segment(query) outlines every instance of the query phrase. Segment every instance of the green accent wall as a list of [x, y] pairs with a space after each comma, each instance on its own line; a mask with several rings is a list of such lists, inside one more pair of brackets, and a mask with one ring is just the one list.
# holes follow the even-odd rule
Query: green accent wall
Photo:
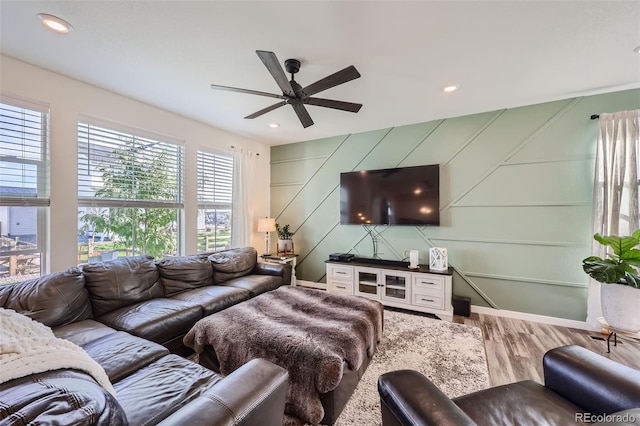
[[476, 305], [583, 321], [586, 315], [587, 279], [581, 268], [581, 260], [589, 255], [591, 242], [591, 208], [597, 120], [589, 120], [592, 114], [640, 108], [640, 90], [629, 90], [402, 126], [271, 147], [271, 214], [281, 224], [289, 224], [296, 233], [294, 239], [298, 260], [297, 275], [300, 280], [325, 282], [325, 261], [332, 252], [351, 252], [361, 256], [372, 256], [372, 242], [362, 226], [339, 224], [339, 174], [348, 171], [434, 164], [440, 164], [441, 227], [403, 226], [376, 226], [379, 237], [378, 256], [387, 259], [401, 259], [405, 249], [420, 249], [420, 264], [428, 264], [428, 249], [435, 246], [448, 248], [449, 264], [455, 268], [453, 294], [469, 296]]

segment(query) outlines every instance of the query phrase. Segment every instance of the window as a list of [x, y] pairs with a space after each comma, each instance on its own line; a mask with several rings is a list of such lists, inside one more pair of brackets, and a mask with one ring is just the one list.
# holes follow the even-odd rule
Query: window
[[0, 100], [0, 285], [38, 277], [44, 271], [46, 228], [46, 216], [49, 204], [48, 118], [48, 107], [17, 100], [3, 96]]
[[78, 123], [78, 196], [79, 204], [78, 264], [109, 260], [121, 256], [144, 254], [160, 257], [179, 254], [179, 220], [183, 206], [184, 146], [177, 141], [171, 141], [166, 137], [144, 135], [140, 132], [90, 120]]
[[229, 156], [219, 155], [204, 151], [198, 151], [197, 170], [198, 192], [198, 253], [230, 249], [231, 237], [232, 186], [233, 176], [233, 159]]

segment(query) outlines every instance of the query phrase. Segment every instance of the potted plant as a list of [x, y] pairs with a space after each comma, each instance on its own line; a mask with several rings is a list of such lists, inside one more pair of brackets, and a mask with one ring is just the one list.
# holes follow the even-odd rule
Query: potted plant
[[294, 251], [293, 248], [294, 247], [292, 238], [295, 232], [289, 230], [289, 224], [285, 225], [282, 227], [276, 222], [276, 230], [278, 237], [277, 254], [280, 255], [293, 254]]
[[604, 318], [611, 327], [632, 333], [640, 331], [640, 278], [638, 269], [640, 265], [640, 251], [637, 247], [640, 243], [640, 230], [636, 230], [632, 236], [602, 236], [596, 233], [593, 238], [604, 246], [612, 248], [613, 254], [608, 253], [606, 260], [596, 256], [587, 257], [583, 261], [583, 268], [586, 273], [597, 281], [604, 284], [601, 288], [601, 302]]

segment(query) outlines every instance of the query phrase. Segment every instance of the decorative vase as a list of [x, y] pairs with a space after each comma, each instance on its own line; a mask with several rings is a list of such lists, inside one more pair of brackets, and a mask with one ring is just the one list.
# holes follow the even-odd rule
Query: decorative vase
[[448, 257], [446, 248], [441, 248], [435, 247], [429, 249], [429, 269], [436, 271], [444, 271], [448, 269]]
[[640, 332], [640, 289], [621, 284], [601, 284], [601, 305], [604, 318], [609, 325], [614, 328], [631, 333]]
[[282, 255], [293, 254], [294, 251], [293, 246], [294, 248], [293, 240], [291, 239], [278, 239], [277, 252], [278, 255]]

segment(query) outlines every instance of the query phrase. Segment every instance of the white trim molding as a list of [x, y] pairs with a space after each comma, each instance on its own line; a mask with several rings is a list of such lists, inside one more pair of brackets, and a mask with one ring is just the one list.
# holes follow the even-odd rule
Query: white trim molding
[[471, 305], [471, 312], [509, 318], [529, 321], [547, 324], [591, 331], [600, 331], [600, 329], [591, 327], [586, 321], [580, 321], [542, 315], [522, 312], [498, 309], [491, 308], [474, 305]]

